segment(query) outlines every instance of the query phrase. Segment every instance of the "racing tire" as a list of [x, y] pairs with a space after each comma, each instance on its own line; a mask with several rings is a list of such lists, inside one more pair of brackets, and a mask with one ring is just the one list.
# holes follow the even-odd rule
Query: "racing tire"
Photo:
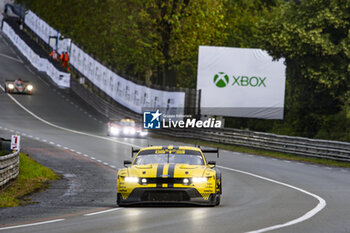
[[218, 194], [222, 194], [222, 179], [221, 172], [217, 170], [217, 175], [218, 173], [217, 178], [217, 179], [216, 183], [217, 181], [216, 186], [217, 184], [218, 182], [219, 184], [218, 186], [219, 190]]
[[120, 193], [117, 193], [117, 201], [116, 199], [117, 204], [119, 207], [123, 207], [124, 205], [122, 203], [122, 197]]
[[221, 195], [219, 194], [216, 195], [216, 200], [215, 204], [216, 206], [220, 205], [221, 197]]

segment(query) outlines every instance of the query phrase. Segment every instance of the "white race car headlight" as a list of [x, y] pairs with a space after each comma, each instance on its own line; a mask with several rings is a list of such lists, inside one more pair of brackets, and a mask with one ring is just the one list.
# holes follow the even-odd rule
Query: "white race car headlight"
[[33, 86], [29, 84], [27, 87], [27, 88], [29, 91], [33, 90]]
[[123, 134], [128, 135], [134, 135], [136, 132], [137, 131], [133, 128], [129, 127], [125, 127], [123, 130]]
[[138, 183], [139, 182], [139, 178], [137, 177], [125, 177], [125, 182], [134, 183]]
[[14, 85], [11, 83], [9, 84], [8, 85], [8, 89], [12, 89], [10, 90], [14, 89]]
[[120, 134], [119, 133], [119, 129], [115, 127], [110, 127], [110, 133], [114, 135]]
[[124, 128], [123, 130], [123, 134], [129, 134], [129, 129], [128, 128]]
[[208, 178], [206, 177], [193, 177], [192, 180], [193, 183], [200, 183], [207, 182]]
[[140, 134], [140, 136], [147, 136], [148, 134], [148, 132], [146, 131], [141, 131]]
[[131, 135], [134, 135], [136, 132], [137, 131], [133, 128], [131, 128], [129, 132], [130, 132]]

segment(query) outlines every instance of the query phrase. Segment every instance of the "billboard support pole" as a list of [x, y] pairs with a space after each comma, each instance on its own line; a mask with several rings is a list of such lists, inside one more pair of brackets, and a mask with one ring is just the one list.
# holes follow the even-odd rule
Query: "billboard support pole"
[[201, 89], [199, 89], [198, 91], [197, 100], [198, 98], [197, 109], [197, 118], [200, 119], [201, 115], [201, 110], [200, 112], [201, 106]]

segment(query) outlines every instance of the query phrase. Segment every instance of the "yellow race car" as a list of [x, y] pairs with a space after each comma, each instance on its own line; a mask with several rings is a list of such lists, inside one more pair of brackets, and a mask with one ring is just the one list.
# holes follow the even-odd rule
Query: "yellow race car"
[[217, 149], [206, 150], [195, 147], [182, 146], [178, 147], [172, 146], [154, 146], [136, 150], [132, 149], [132, 154], [137, 153], [133, 161], [124, 161], [125, 168], [119, 170], [117, 178], [117, 205], [122, 206], [136, 204], [159, 203], [173, 203], [194, 204], [214, 206], [220, 204], [220, 198], [222, 191], [221, 172], [215, 166], [217, 162], [213, 161], [207, 162], [203, 153], [218, 153]]

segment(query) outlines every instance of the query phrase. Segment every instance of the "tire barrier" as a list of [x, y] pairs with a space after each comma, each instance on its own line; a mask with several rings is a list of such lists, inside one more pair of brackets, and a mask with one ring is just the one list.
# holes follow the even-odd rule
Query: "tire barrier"
[[[1, 156], [0, 157], [0, 189], [4, 188], [9, 182], [17, 177], [19, 173], [19, 169], [20, 155], [19, 157], [20, 152], [18, 150], [17, 152], [11, 153], [7, 155]], [[8, 140], [1, 139], [0, 142], [2, 150], [9, 149], [7, 144]]]

